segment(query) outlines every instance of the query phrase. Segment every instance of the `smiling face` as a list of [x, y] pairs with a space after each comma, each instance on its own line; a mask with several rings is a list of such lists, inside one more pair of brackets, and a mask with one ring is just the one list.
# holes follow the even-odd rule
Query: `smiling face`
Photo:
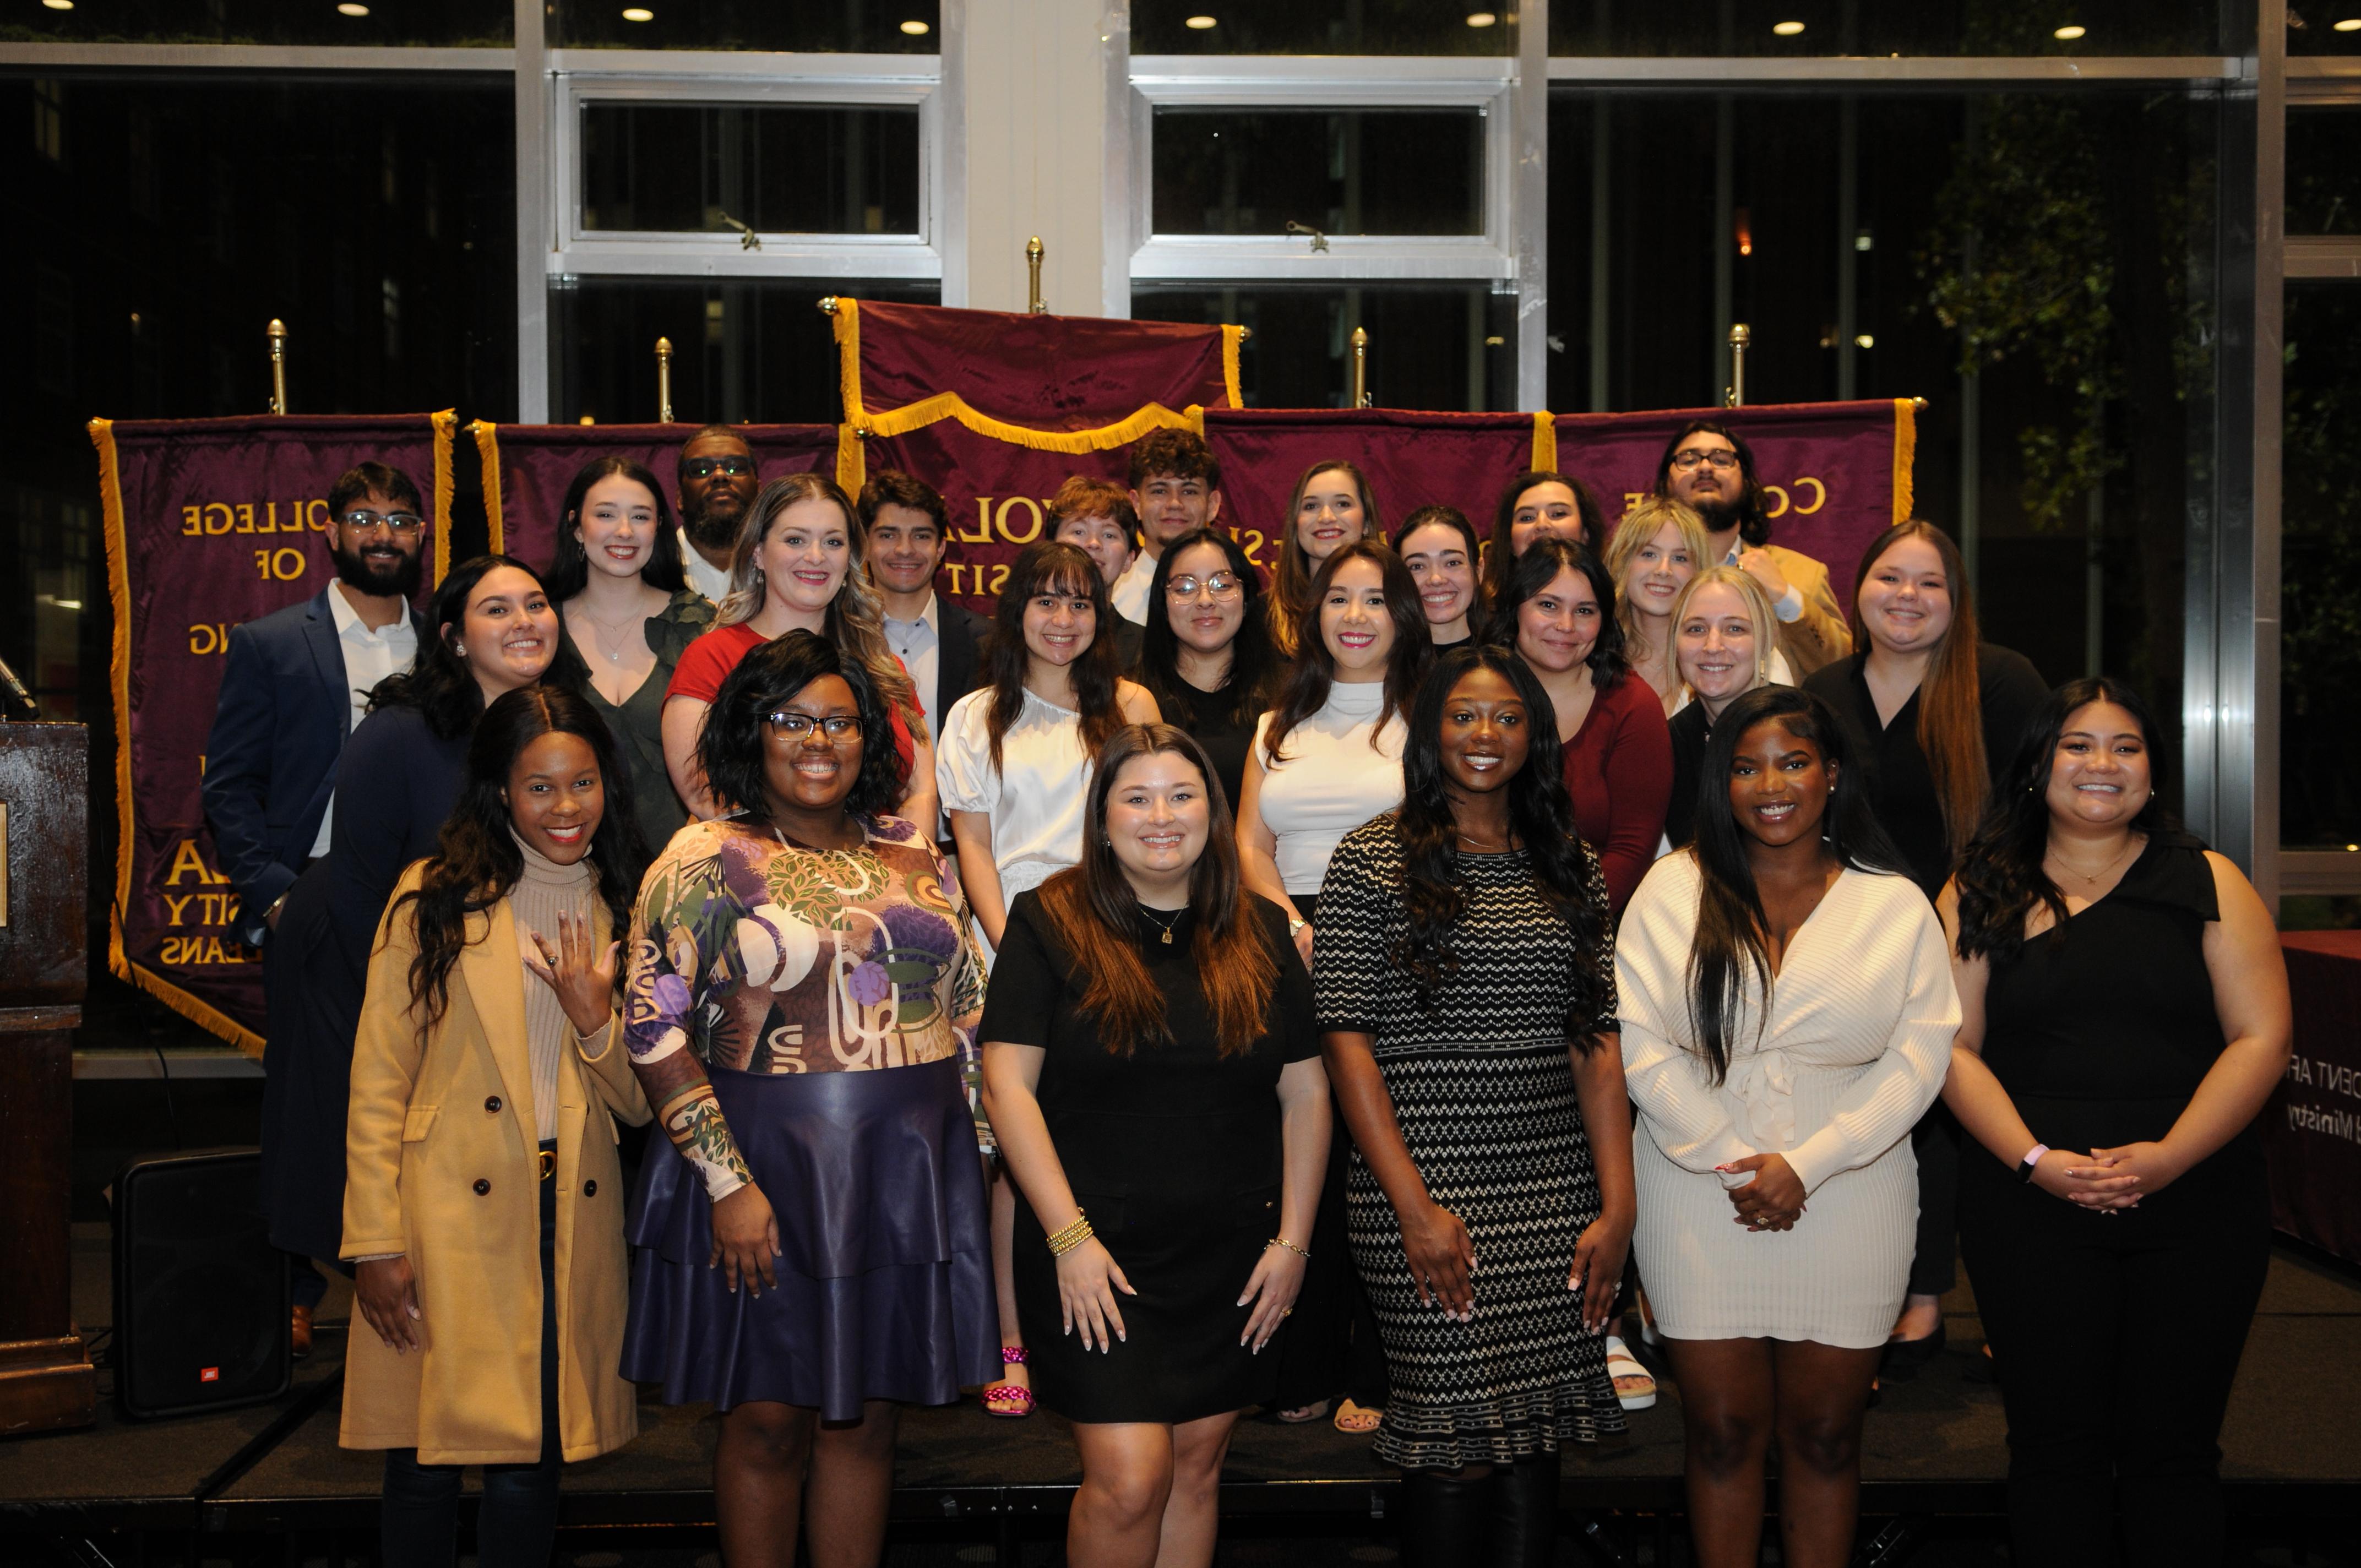
[[1653, 537], [1639, 546], [1627, 565], [1623, 589], [1640, 614], [1656, 618], [1669, 617], [1682, 587], [1695, 575], [1700, 564], [1682, 539], [1681, 529], [1669, 521], [1660, 527]]
[[513, 762], [504, 796], [517, 834], [541, 855], [561, 865], [573, 865], [588, 854], [604, 813], [603, 781], [594, 750], [581, 736], [552, 730], [526, 744]]
[[1111, 587], [1130, 564], [1134, 554], [1129, 532], [1112, 518], [1104, 516], [1075, 516], [1060, 520], [1054, 536], [1057, 541], [1075, 544], [1088, 554], [1099, 570], [1103, 582]]
[[339, 579], [364, 595], [411, 597], [418, 587], [426, 531], [424, 521], [408, 503], [399, 502], [374, 489], [350, 504], [331, 523], [327, 540]]
[[864, 751], [858, 706], [850, 685], [840, 674], [821, 675], [774, 708], [763, 721], [765, 789], [774, 814], [782, 806], [802, 813], [825, 813], [840, 807], [858, 782]]
[[[866, 566], [873, 579], [885, 593], [916, 595], [928, 590], [949, 544], [931, 515], [921, 510], [889, 502], [878, 506], [867, 536]], [[832, 513], [836, 509], [824, 502], [818, 503]]]
[[812, 496], [785, 507], [771, 521], [756, 554], [769, 599], [806, 617], [824, 614], [840, 588], [851, 560], [851, 533], [841, 509], [828, 499]]
[[1211, 816], [1207, 782], [1196, 765], [1181, 752], [1165, 751], [1135, 756], [1116, 771], [1104, 801], [1104, 831], [1115, 856], [1134, 888], [1144, 896], [1183, 887], [1206, 847], [1210, 832]]
[[1748, 728], [1737, 743], [1728, 783], [1728, 800], [1741, 830], [1766, 848], [1780, 848], [1817, 835], [1836, 778], [1836, 770], [1826, 762], [1817, 742], [1790, 731], [1784, 720], [1764, 719]]
[[1061, 585], [1047, 584], [1026, 602], [1022, 621], [1024, 640], [1030, 660], [1062, 669], [1090, 649], [1096, 630], [1095, 608], [1090, 592], [1077, 584]]
[[1394, 630], [1384, 590], [1382, 571], [1374, 561], [1356, 558], [1338, 569], [1317, 610], [1321, 635], [1334, 666], [1334, 679], [1346, 685], [1381, 680], [1393, 645]]
[[1535, 540], [1544, 537], [1560, 537], [1583, 543], [1588, 543], [1576, 499], [1570, 486], [1554, 480], [1533, 486], [1518, 496], [1512, 508], [1510, 542], [1512, 556], [1521, 556]]
[[1429, 523], [1403, 534], [1399, 550], [1419, 590], [1422, 609], [1431, 628], [1461, 628], [1477, 598], [1476, 563], [1461, 532], [1448, 524]]
[[1295, 543], [1301, 548], [1314, 570], [1339, 548], [1363, 536], [1367, 513], [1352, 476], [1339, 468], [1314, 473], [1307, 481], [1297, 503], [1292, 524]]
[[468, 597], [461, 627], [449, 629], [456, 651], [486, 692], [487, 700], [538, 680], [548, 669], [557, 648], [558, 615], [540, 585], [530, 574], [512, 566], [496, 566], [483, 576]]
[[1211, 489], [1202, 478], [1160, 474], [1145, 479], [1140, 489], [1130, 492], [1131, 502], [1151, 547], [1158, 553], [1172, 541], [1195, 529], [1209, 525], [1220, 511], [1220, 492]]
[[1598, 638], [1602, 621], [1601, 609], [1587, 575], [1569, 568], [1561, 572], [1540, 592], [1518, 607], [1516, 649], [1533, 669], [1554, 674], [1565, 674], [1587, 660]]
[[2054, 819], [2091, 828], [2112, 828], [2129, 821], [2146, 806], [2152, 794], [2152, 762], [2138, 720], [2125, 707], [2102, 699], [2083, 705], [2068, 716], [2053, 752], [2045, 801]]
[[1951, 624], [1954, 605], [1942, 557], [1934, 545], [1921, 537], [1902, 540], [1877, 558], [1855, 596], [1864, 627], [1876, 648], [1894, 654], [1928, 653], [1940, 645]]
[[1440, 729], [1440, 760], [1445, 778], [1455, 790], [1468, 794], [1487, 794], [1505, 787], [1522, 768], [1529, 755], [1531, 715], [1510, 682], [1499, 673], [1480, 666], [1466, 673], [1453, 686], [1443, 707]]
[[658, 524], [656, 499], [643, 484], [620, 475], [611, 475], [593, 484], [585, 495], [576, 523], [575, 535], [583, 547], [592, 571], [618, 577], [637, 577], [653, 555]]
[[1675, 631], [1675, 652], [1680, 677], [1694, 690], [1710, 716], [1717, 717], [1724, 706], [1757, 683], [1760, 654], [1754, 621], [1739, 590], [1716, 581], [1703, 586], [1692, 597]]
[[[1186, 549], [1172, 560], [1167, 588], [1167, 611], [1176, 641], [1201, 654], [1214, 654], [1230, 646], [1245, 622], [1246, 602], [1243, 587], [1235, 581], [1228, 554], [1210, 543], [1201, 543]], [[1176, 591], [1184, 586], [1194, 589], [1184, 598]], [[1227, 585], [1227, 595], [1216, 598], [1216, 591]]]

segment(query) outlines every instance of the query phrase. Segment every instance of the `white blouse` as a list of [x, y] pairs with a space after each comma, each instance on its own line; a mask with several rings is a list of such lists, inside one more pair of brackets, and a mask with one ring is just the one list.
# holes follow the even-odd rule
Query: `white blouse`
[[1375, 722], [1385, 703], [1383, 682], [1334, 684], [1323, 708], [1290, 730], [1283, 742], [1284, 758], [1274, 762], [1267, 747], [1272, 714], [1266, 712], [1258, 721], [1250, 755], [1264, 765], [1258, 807], [1264, 824], [1277, 839], [1276, 861], [1284, 887], [1290, 894], [1309, 896], [1321, 893], [1330, 858], [1345, 833], [1402, 803], [1404, 792], [1401, 759], [1408, 732], [1404, 716], [1397, 712], [1378, 732]]
[[1050, 874], [1079, 862], [1091, 761], [1082, 742], [1080, 713], [1053, 704], [1027, 689], [1018, 718], [1003, 737], [1001, 763], [994, 765], [987, 722], [994, 692], [989, 686], [961, 696], [944, 718], [937, 749], [937, 783], [943, 809], [987, 814], [991, 821], [993, 854], [1005, 901], [1042, 883]]

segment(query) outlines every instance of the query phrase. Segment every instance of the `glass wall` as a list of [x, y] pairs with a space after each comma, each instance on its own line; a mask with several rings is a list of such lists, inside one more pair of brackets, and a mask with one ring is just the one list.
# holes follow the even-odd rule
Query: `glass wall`
[[644, 5], [624, 5], [610, 0], [550, 0], [548, 41], [557, 47], [647, 49], [778, 50], [818, 52], [931, 53], [939, 48], [939, 11], [938, 0], [648, 0]]
[[1680, 56], [1798, 58], [1840, 56], [2101, 56], [2193, 55], [2227, 50], [2243, 7], [2200, 0], [1910, 0], [1905, 4], [1880, 4], [1873, 0], [1780, 0], [1775, 5], [1729, 0], [1551, 0], [1551, 54], [1581, 56]]
[[1135, 284], [1132, 311], [1137, 319], [1243, 324], [1252, 333], [1239, 352], [1241, 392], [1246, 407], [1339, 408], [1351, 405], [1351, 334], [1356, 326], [1369, 334], [1367, 392], [1372, 403], [1392, 408], [1479, 411], [1514, 407], [1514, 363], [1510, 347], [1515, 298], [1481, 284], [1367, 284], [1343, 286], [1259, 283], [1229, 287], [1173, 284]]

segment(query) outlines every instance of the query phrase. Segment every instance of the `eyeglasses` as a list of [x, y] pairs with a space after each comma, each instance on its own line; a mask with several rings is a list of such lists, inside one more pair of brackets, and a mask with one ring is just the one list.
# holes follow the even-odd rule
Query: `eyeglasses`
[[816, 727], [830, 742], [858, 738], [862, 735], [862, 725], [858, 717], [842, 715], [818, 718], [798, 712], [780, 711], [767, 715], [764, 721], [772, 732], [797, 740], [807, 738]]
[[398, 538], [417, 536], [423, 526], [423, 520], [417, 515], [406, 512], [381, 515], [364, 510], [356, 510], [341, 515], [339, 521], [345, 527], [358, 532], [366, 533], [383, 528]]
[[701, 479], [709, 477], [717, 472], [741, 477], [752, 476], [757, 471], [751, 456], [732, 456], [715, 458], [711, 457], [686, 459], [680, 464], [680, 472], [684, 477]]
[[1672, 460], [1673, 466], [1685, 472], [1693, 470], [1702, 464], [1708, 465], [1718, 471], [1728, 471], [1738, 466], [1739, 460], [1736, 452], [1725, 449], [1702, 450], [1690, 449], [1678, 452]]
[[1224, 601], [1237, 597], [1243, 591], [1240, 578], [1226, 572], [1218, 572], [1203, 578], [1185, 575], [1169, 579], [1166, 589], [1168, 597], [1173, 600], [1185, 602], [1204, 596], [1217, 601]]

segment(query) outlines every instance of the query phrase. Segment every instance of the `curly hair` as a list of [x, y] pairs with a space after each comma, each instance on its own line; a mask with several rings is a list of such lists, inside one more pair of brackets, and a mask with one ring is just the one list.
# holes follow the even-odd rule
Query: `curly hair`
[[1613, 577], [1598, 555], [1587, 548], [1559, 537], [1538, 540], [1518, 561], [1489, 621], [1488, 635], [1496, 643], [1513, 648], [1519, 634], [1519, 614], [1524, 603], [1542, 594], [1563, 572], [1575, 571], [1589, 584], [1599, 610], [1599, 632], [1586, 661], [1595, 688], [1603, 691], [1614, 686], [1631, 670], [1623, 631], [1616, 612], [1618, 598]]
[[800, 628], [752, 650], [724, 679], [699, 729], [697, 755], [708, 789], [717, 802], [749, 814], [764, 811], [767, 789], [766, 718], [821, 676], [840, 675], [851, 690], [862, 729], [862, 762], [845, 806], [851, 814], [873, 819], [892, 812], [905, 790], [898, 753], [892, 740], [891, 708], [866, 665], [860, 659], [844, 657], [831, 641]]

